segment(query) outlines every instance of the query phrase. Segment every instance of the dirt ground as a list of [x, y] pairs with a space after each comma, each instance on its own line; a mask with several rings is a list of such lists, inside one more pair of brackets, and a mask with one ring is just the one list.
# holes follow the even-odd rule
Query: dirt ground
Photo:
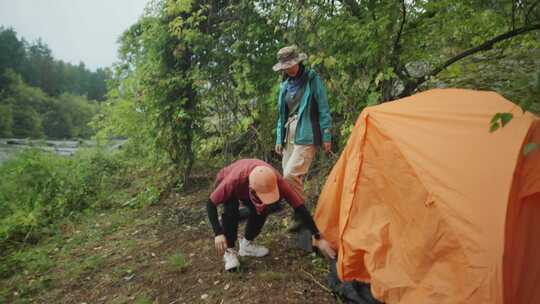
[[327, 266], [324, 260], [314, 254], [307, 254], [293, 247], [293, 236], [285, 231], [291, 212], [290, 208], [270, 216], [257, 242], [269, 247], [270, 255], [263, 258], [241, 258], [241, 268], [237, 273], [224, 272], [222, 259], [216, 255], [213, 245], [213, 236], [207, 220], [205, 206], [208, 195], [207, 186], [187, 194], [174, 193], [158, 204], [141, 210], [118, 210], [96, 215], [80, 225], [66, 226], [59, 242], [43, 246], [47, 261], [51, 261], [51, 265], [42, 271], [29, 272], [25, 271], [7, 281], [0, 282], [9, 293], [6, 298], [9, 303], [167, 303], [336, 303], [336, 299], [325, 287]]

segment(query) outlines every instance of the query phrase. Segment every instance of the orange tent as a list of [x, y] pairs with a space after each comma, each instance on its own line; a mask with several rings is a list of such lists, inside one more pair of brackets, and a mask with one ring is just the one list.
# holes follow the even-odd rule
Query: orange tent
[[[520, 108], [496, 93], [455, 89], [436, 89], [392, 102], [366, 108], [358, 118], [347, 145], [328, 178], [320, 196], [315, 216], [316, 222], [322, 233], [338, 251], [337, 269], [340, 279], [370, 282], [373, 296], [386, 303], [476, 303], [540, 303], [540, 148], [525, 155], [523, 149], [528, 142], [540, 143], [540, 119], [529, 113], [523, 114]], [[493, 133], [489, 132], [490, 120], [496, 112], [511, 112], [515, 116], [510, 123]]]

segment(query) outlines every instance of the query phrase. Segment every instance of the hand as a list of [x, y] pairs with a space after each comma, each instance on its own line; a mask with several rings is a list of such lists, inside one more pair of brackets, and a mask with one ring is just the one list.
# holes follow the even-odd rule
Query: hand
[[316, 245], [321, 253], [328, 259], [332, 259], [332, 260], [336, 258], [336, 253], [331, 247], [329, 242], [322, 238], [317, 242], [316, 241]]
[[323, 145], [323, 150], [327, 153], [331, 152], [331, 148], [332, 146], [331, 142], [324, 142]]
[[225, 253], [225, 251], [227, 248], [227, 242], [225, 236], [222, 234], [215, 237], [215, 247], [218, 255], [221, 256]]
[[283, 146], [280, 144], [276, 144], [275, 148], [275, 152], [279, 155], [281, 156], [283, 151]]

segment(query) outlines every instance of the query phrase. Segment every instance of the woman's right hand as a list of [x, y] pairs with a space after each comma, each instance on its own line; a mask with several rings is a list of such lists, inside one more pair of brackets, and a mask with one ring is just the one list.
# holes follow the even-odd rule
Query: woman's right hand
[[221, 234], [215, 237], [215, 247], [217, 252], [219, 256], [222, 256], [227, 248], [227, 242], [225, 236], [222, 234]]
[[323, 238], [322, 238], [316, 242], [316, 246], [322, 254], [322, 255], [328, 259], [332, 260], [336, 259], [336, 253], [332, 248], [329, 242], [327, 241]]
[[276, 144], [275, 148], [275, 152], [279, 155], [281, 156], [283, 151], [283, 146], [280, 144]]

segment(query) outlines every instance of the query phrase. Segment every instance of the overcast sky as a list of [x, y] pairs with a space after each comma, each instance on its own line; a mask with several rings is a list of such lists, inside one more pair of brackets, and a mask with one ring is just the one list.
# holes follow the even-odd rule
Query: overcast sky
[[90, 68], [94, 70], [99, 67], [110, 66], [113, 62], [117, 61], [118, 37], [141, 16], [148, 0], [0, 0], [0, 26], [11, 27], [18, 33], [19, 38], [23, 37], [30, 41], [40, 38], [51, 48], [54, 58], [77, 64], [82, 61]]

